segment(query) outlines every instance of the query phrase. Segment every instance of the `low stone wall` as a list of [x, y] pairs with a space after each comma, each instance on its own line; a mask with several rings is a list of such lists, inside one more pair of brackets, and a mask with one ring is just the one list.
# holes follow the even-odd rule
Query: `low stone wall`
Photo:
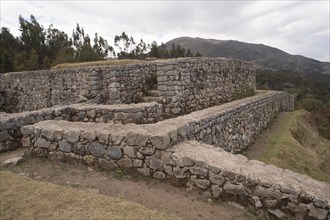
[[147, 103], [131, 104], [127, 105], [123, 104], [119, 105], [106, 105], [84, 104], [77, 104], [41, 109], [39, 110], [26, 112], [9, 114], [1, 113], [0, 116], [0, 153], [9, 150], [13, 150], [21, 146], [20, 142], [22, 135], [20, 128], [23, 126], [32, 124], [47, 120], [57, 120], [78, 121], [85, 122], [108, 123], [114, 123], [129, 124], [127, 123], [144, 124], [153, 123], [162, 120], [162, 105], [155, 102]]
[[210, 197], [231, 200], [238, 202], [245, 206], [251, 206], [259, 210], [264, 210], [277, 217], [283, 219], [326, 219], [330, 217], [330, 185], [326, 183], [315, 180], [307, 176], [286, 169], [282, 169], [259, 161], [249, 160], [244, 155], [233, 155], [219, 148], [193, 141], [183, 142], [164, 152], [161, 157], [161, 166], [157, 166], [164, 175], [164, 178], [175, 178], [184, 183], [188, 187], [195, 187], [203, 191], [205, 195]]

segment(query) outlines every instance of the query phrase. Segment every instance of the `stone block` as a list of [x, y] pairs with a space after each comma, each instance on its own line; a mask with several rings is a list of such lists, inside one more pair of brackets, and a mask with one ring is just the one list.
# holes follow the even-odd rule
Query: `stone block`
[[54, 130], [48, 129], [43, 129], [41, 132], [42, 136], [46, 138], [48, 140], [53, 141], [55, 138], [54, 134]]
[[129, 158], [125, 157], [123, 158], [118, 161], [117, 160], [117, 164], [121, 167], [125, 168], [129, 168], [133, 166], [132, 160]]
[[133, 160], [133, 167], [134, 167], [138, 168], [143, 166], [143, 161], [138, 159], [134, 159], [136, 160]]
[[229, 182], [227, 182], [224, 186], [224, 191], [229, 194], [236, 195], [242, 195], [247, 196], [248, 194], [245, 190], [243, 185], [242, 184], [236, 185], [233, 184]]
[[191, 176], [190, 180], [198, 187], [204, 189], [205, 189], [210, 185], [210, 181], [206, 179], [199, 179], [195, 176]]
[[92, 131], [84, 131], [82, 132], [81, 133], [81, 137], [80, 137], [82, 141], [94, 141], [96, 137], [96, 134]]
[[34, 147], [47, 148], [48, 148], [51, 142], [48, 141], [42, 138], [38, 138], [34, 145]]
[[98, 161], [99, 166], [103, 169], [106, 170], [112, 170], [116, 169], [117, 165], [112, 161], [107, 160], [103, 158], [99, 158]]
[[108, 149], [108, 153], [111, 159], [117, 160], [121, 158], [123, 154], [122, 151], [122, 149], [117, 147], [109, 147]]
[[208, 173], [208, 170], [206, 168], [196, 167], [190, 167], [190, 172], [194, 175], [206, 177]]
[[142, 168], [138, 168], [137, 171], [139, 173], [143, 176], [150, 176], [150, 169], [146, 167]]
[[127, 147], [129, 146], [123, 148], [123, 150], [125, 155], [131, 158], [136, 158], [136, 151], [134, 147]]
[[88, 148], [91, 154], [97, 157], [102, 157], [105, 153], [105, 147], [104, 145], [97, 142], [93, 142], [89, 144]]
[[162, 170], [163, 168], [163, 161], [162, 161], [154, 156], [147, 156], [145, 160], [146, 164], [152, 169], [157, 170]]
[[24, 135], [33, 135], [34, 133], [33, 127], [31, 126], [25, 126], [21, 127], [21, 133]]
[[108, 133], [104, 133], [96, 132], [96, 137], [97, 137], [99, 142], [105, 144], [106, 146], [109, 142], [109, 135]]
[[147, 143], [148, 139], [148, 136], [140, 133], [136, 133], [130, 132], [126, 135], [126, 140], [128, 145], [133, 146], [145, 147]]
[[154, 147], [158, 149], [165, 149], [169, 147], [170, 143], [170, 138], [168, 134], [162, 134], [164, 135], [159, 135], [151, 136], [150, 139], [151, 142]]
[[0, 134], [0, 142], [2, 142], [10, 138], [10, 136], [7, 130], [3, 130], [5, 131], [1, 131]]
[[63, 136], [63, 138], [67, 140], [67, 141], [71, 143], [75, 143], [79, 141], [80, 133], [81, 133], [80, 130], [74, 129], [75, 130], [64, 131]]
[[30, 137], [25, 137], [24, 139], [24, 136], [21, 140], [22, 146], [25, 147], [30, 147], [31, 146], [31, 142], [29, 138]]
[[71, 152], [71, 148], [72, 148], [70, 144], [68, 142], [64, 140], [65, 141], [59, 141], [59, 147], [60, 151], [67, 152]]
[[214, 184], [218, 184], [216, 185], [222, 186], [225, 182], [225, 178], [221, 175], [210, 175], [210, 179], [209, 177], [210, 181]]

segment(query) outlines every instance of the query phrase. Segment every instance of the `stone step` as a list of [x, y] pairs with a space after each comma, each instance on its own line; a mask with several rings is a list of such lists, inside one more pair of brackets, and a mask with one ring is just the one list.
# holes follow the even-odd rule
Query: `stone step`
[[146, 102], [160, 102], [161, 101], [161, 97], [150, 96], [149, 96], [142, 97], [143, 101]]
[[150, 91], [149, 92], [150, 97], [151, 96], [157, 97], [161, 96], [159, 94], [159, 91], [157, 90], [152, 90]]

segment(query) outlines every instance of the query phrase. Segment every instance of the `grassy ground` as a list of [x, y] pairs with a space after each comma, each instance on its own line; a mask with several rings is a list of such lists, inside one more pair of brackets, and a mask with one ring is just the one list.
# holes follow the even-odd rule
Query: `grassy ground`
[[283, 112], [274, 120], [269, 128], [261, 134], [254, 144], [247, 149], [243, 154], [249, 158], [264, 161], [262, 162], [273, 164], [279, 167], [289, 169], [308, 175], [313, 178], [321, 181], [330, 182], [330, 145], [329, 141], [318, 134], [316, 126], [312, 124], [310, 117], [310, 113], [304, 110], [301, 110], [293, 112]]
[[117, 65], [130, 64], [134, 64], [138, 63], [147, 62], [142, 60], [126, 59], [122, 59], [124, 60], [111, 60], [99, 61], [87, 62], [71, 63], [67, 63], [59, 64], [51, 68], [52, 69], [71, 68], [80, 67], [84, 67], [101, 66]]
[[17, 175], [9, 171], [2, 170], [0, 173], [0, 219], [89, 219], [180, 219], [171, 214], [155, 210], [148, 209], [139, 204], [108, 196], [103, 195], [93, 192], [80, 189], [62, 186], [36, 180], [26, 177]]

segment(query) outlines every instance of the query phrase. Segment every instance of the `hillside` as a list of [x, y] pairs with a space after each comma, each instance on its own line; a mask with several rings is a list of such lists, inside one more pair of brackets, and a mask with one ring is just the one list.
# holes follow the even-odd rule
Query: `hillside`
[[270, 125], [243, 154], [249, 158], [262, 161], [285, 169], [289, 169], [309, 176], [318, 180], [328, 182], [330, 181], [330, 155], [329, 140], [321, 137], [314, 122], [313, 122], [311, 113], [304, 110], [300, 110], [292, 112], [281, 112], [273, 121]]
[[200, 52], [203, 56], [212, 57], [223, 57], [234, 58], [254, 62], [258, 66], [268, 69], [277, 70], [289, 70], [306, 73], [317, 72], [329, 74], [329, 62], [321, 62], [317, 60], [298, 55], [291, 55], [279, 49], [261, 44], [246, 43], [232, 40], [221, 40], [197, 38], [181, 37], [169, 41], [165, 44], [167, 49], [171, 48], [172, 44], [177, 44], [186, 49], [190, 48], [191, 52], [194, 53]]

